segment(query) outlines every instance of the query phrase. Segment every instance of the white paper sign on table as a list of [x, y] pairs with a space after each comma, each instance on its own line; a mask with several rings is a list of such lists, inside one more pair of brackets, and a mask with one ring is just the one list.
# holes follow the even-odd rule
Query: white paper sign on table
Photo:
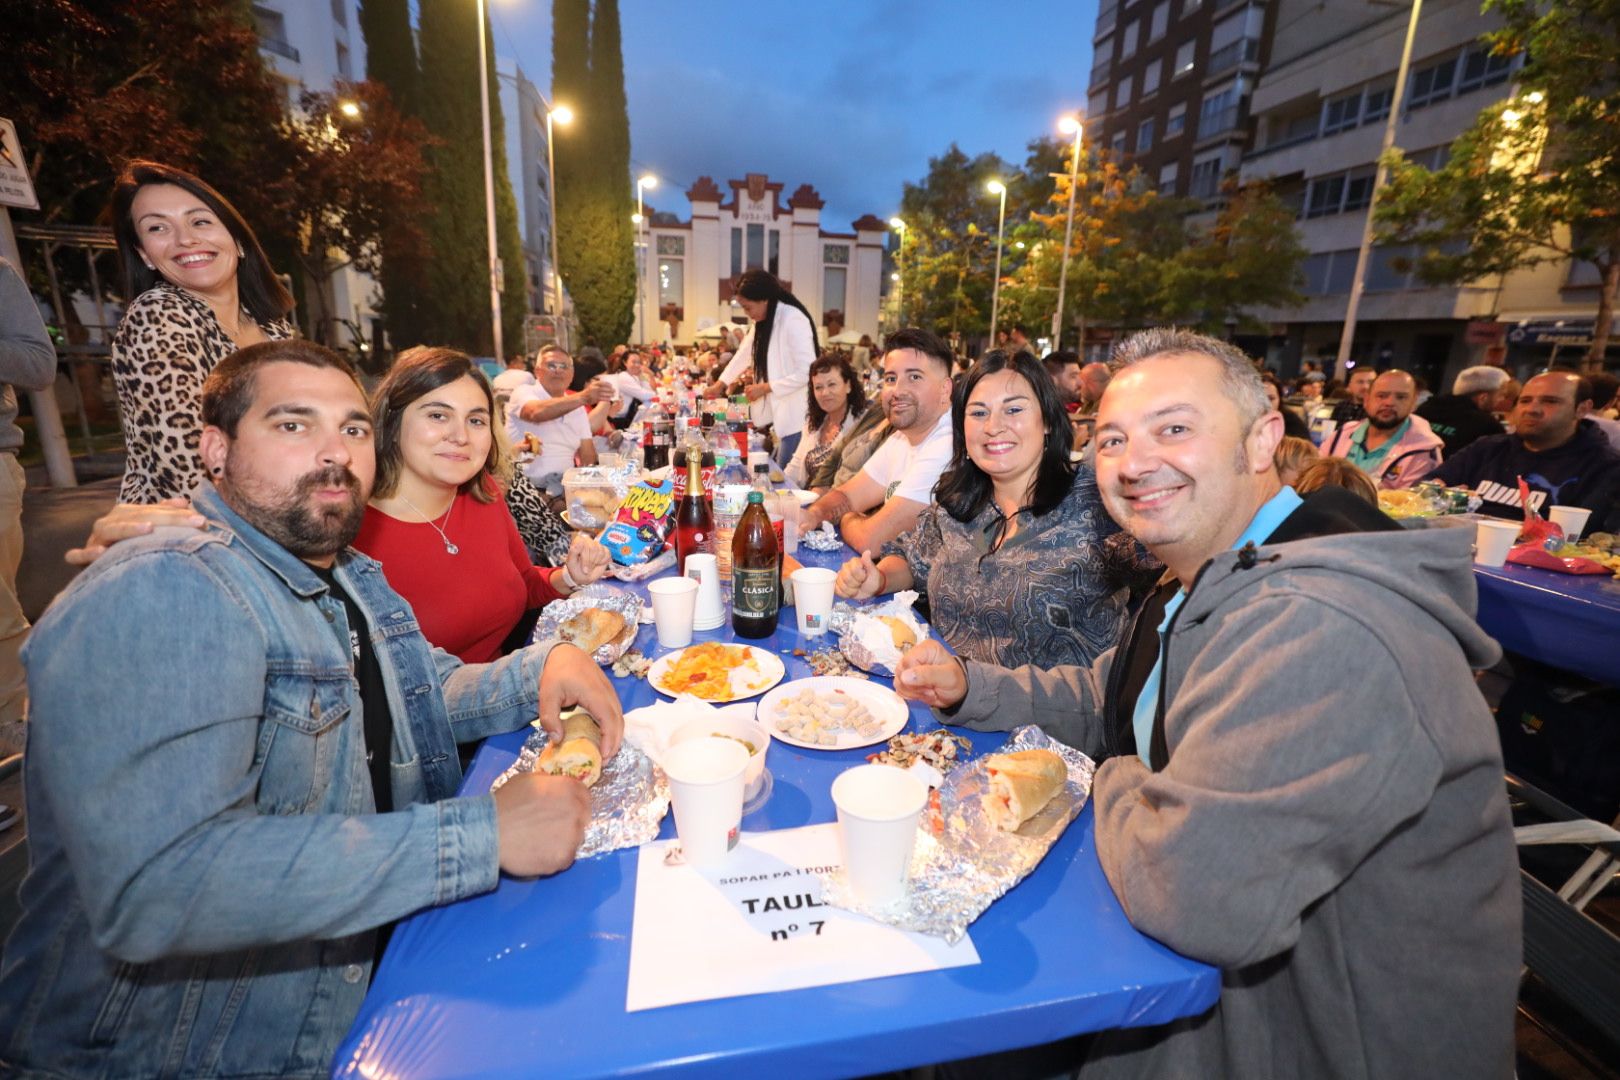
[[969, 935], [953, 946], [936, 937], [900, 931], [821, 902], [820, 873], [839, 864], [840, 853], [835, 823], [761, 833], [747, 833], [722, 866], [702, 869], [664, 864], [671, 842], [646, 844], [639, 851], [626, 1009], [631, 1012], [690, 1002], [840, 983], [976, 964], [980, 960]]

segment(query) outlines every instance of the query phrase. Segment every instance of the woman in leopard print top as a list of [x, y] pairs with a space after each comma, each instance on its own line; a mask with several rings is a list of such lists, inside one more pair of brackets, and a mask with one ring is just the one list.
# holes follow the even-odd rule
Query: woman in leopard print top
[[128, 457], [119, 502], [150, 503], [188, 494], [205, 475], [197, 449], [201, 431], [200, 392], [204, 379], [222, 359], [245, 345], [294, 336], [286, 318], [293, 304], [248, 225], [227, 199], [197, 177], [159, 163], [136, 161], [126, 168], [114, 187], [112, 212], [126, 295], [134, 297], [112, 341], [112, 369], [121, 409]]

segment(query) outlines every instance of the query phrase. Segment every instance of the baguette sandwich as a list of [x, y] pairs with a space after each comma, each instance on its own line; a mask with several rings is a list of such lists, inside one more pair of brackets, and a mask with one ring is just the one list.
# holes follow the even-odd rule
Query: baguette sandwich
[[602, 765], [600, 727], [594, 719], [582, 709], [576, 707], [561, 713], [563, 728], [562, 737], [548, 744], [537, 759], [537, 769], [543, 773], [570, 776], [580, 780], [587, 787], [594, 785], [600, 777]]
[[982, 799], [987, 816], [993, 824], [1006, 831], [1013, 831], [1044, 808], [1062, 787], [1067, 777], [1067, 769], [1061, 757], [1052, 751], [1033, 749], [989, 756], [984, 759], [989, 778], [989, 789]]
[[624, 632], [626, 625], [623, 615], [617, 612], [596, 608], [588, 608], [559, 624], [559, 633], [562, 640], [576, 645], [587, 653], [594, 653], [598, 648], [615, 640]]

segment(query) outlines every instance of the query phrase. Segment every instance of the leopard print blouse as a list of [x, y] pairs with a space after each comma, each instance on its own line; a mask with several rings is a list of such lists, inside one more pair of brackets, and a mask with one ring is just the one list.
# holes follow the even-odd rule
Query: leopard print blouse
[[[198, 450], [201, 432], [200, 393], [206, 376], [237, 348], [203, 300], [164, 280], [140, 295], [130, 305], [111, 342], [111, 365], [120, 406], [127, 454], [126, 468], [119, 494], [119, 502], [149, 504], [171, 497], [187, 495], [206, 475]], [[295, 331], [288, 322], [279, 320], [260, 325], [267, 339], [291, 339]]]

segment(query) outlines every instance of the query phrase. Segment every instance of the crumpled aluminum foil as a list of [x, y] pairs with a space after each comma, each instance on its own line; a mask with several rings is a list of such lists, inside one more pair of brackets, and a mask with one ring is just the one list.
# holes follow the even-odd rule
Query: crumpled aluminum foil
[[1082, 809], [1090, 793], [1095, 764], [1088, 756], [1047, 736], [1039, 727], [1032, 725], [1014, 730], [1002, 750], [1049, 749], [1061, 755], [1068, 767], [1068, 782], [1042, 811], [1014, 832], [1003, 831], [987, 819], [980, 800], [989, 783], [982, 756], [958, 765], [948, 772], [939, 794], [943, 833], [936, 837], [930, 829], [931, 812], [925, 808], [913, 853], [907, 895], [889, 907], [869, 907], [854, 897], [842, 867], [822, 875], [824, 901], [903, 930], [938, 936], [952, 943], [961, 939], [970, 924], [997, 899], [1030, 874]]
[[626, 628], [619, 638], [600, 647], [593, 653], [593, 659], [599, 664], [606, 666], [615, 662], [632, 646], [638, 632], [643, 603], [640, 597], [617, 587], [595, 582], [565, 599], [553, 601], [543, 608], [531, 638], [531, 644], [559, 638], [561, 624], [584, 610], [596, 608], [618, 612], [625, 618]]
[[802, 533], [799, 538], [799, 542], [812, 550], [825, 553], [837, 550], [843, 545], [843, 541], [835, 526], [830, 523], [824, 523], [819, 528]]
[[[576, 857], [582, 858], [644, 844], [657, 837], [662, 820], [670, 804], [671, 795], [667, 775], [646, 755], [626, 742], [615, 756], [604, 763], [601, 777], [590, 789], [590, 819]], [[492, 783], [491, 791], [497, 790], [515, 775], [534, 771], [538, 757], [550, 739], [543, 730], [536, 730], [526, 740], [517, 760]]]
[[829, 629], [837, 638], [839, 650], [853, 665], [865, 672], [874, 672], [891, 677], [895, 674], [887, 664], [882, 663], [859, 639], [856, 629], [856, 618], [861, 615], [875, 617], [885, 615], [903, 616], [914, 625], [920, 642], [930, 636], [929, 625], [919, 617], [913, 607], [915, 592], [907, 592], [908, 600], [893, 599], [877, 605], [866, 605], [856, 608], [842, 601], [836, 602], [829, 618]]

